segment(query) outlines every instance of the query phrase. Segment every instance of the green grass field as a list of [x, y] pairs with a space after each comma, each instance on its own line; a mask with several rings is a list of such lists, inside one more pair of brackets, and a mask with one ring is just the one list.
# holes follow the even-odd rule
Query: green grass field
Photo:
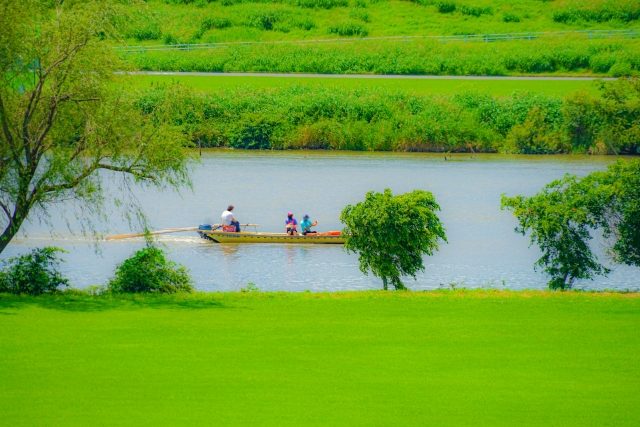
[[640, 363], [640, 299], [637, 294], [603, 294], [477, 291], [414, 293], [373, 291], [326, 294], [300, 293], [219, 293], [184, 296], [143, 296], [117, 297], [57, 296], [30, 297], [0, 296], [0, 425], [6, 426], [313, 425], [478, 425], [639, 426]]
[[577, 90], [584, 89], [595, 95], [600, 94], [592, 81], [518, 81], [502, 80], [498, 81], [484, 80], [438, 80], [416, 79], [383, 79], [361, 78], [313, 78], [291, 77], [259, 77], [249, 76], [245, 77], [227, 76], [189, 76], [135, 75], [130, 77], [138, 87], [147, 88], [154, 84], [171, 83], [176, 82], [190, 86], [200, 91], [211, 92], [249, 86], [257, 88], [268, 88], [287, 87], [297, 84], [313, 86], [320, 85], [349, 88], [385, 88], [391, 90], [399, 90], [419, 94], [453, 94], [468, 90], [473, 90], [489, 93], [496, 96], [507, 95], [519, 90], [540, 93], [547, 95], [560, 96]]

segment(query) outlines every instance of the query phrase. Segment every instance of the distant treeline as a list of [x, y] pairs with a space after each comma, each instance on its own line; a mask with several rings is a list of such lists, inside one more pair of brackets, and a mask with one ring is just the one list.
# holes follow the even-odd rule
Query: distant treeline
[[500, 42], [494, 43], [445, 43], [435, 40], [378, 42], [361, 41], [344, 44], [271, 44], [233, 45], [223, 48], [191, 52], [181, 51], [162, 51], [125, 55], [136, 69], [148, 71], [249, 72], [285, 72], [341, 74], [454, 75], [503, 75], [569, 72], [603, 74], [617, 76], [632, 75], [640, 72], [640, 40], [587, 40], [583, 38], [568, 39]]
[[501, 152], [535, 154], [568, 153], [590, 153], [594, 154], [621, 153], [634, 154], [640, 152], [640, 79], [626, 78], [611, 82], [600, 82], [601, 96], [593, 96], [585, 91], [577, 91], [562, 98], [527, 92], [516, 92], [507, 97], [498, 97], [480, 92], [464, 92], [454, 95], [420, 95], [383, 88], [349, 89], [340, 87], [296, 85], [284, 88], [258, 89], [248, 87], [211, 93], [200, 93], [180, 85], [163, 85], [136, 92], [138, 108], [151, 115], [170, 117], [173, 124], [190, 133], [195, 144], [204, 147], [229, 147], [245, 149], [314, 149], [400, 151]]

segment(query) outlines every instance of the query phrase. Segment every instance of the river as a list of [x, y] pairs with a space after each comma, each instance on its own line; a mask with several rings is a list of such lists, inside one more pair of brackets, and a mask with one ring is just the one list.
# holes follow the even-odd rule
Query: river
[[[318, 231], [341, 230], [339, 215], [344, 206], [362, 201], [367, 191], [389, 188], [396, 194], [421, 189], [431, 191], [442, 208], [441, 217], [449, 240], [435, 255], [424, 259], [425, 269], [416, 279], [406, 278], [405, 285], [414, 290], [453, 286], [534, 289], [546, 287], [546, 276], [533, 270], [533, 264], [540, 255], [536, 247], [528, 248], [528, 238], [514, 232], [516, 221], [510, 212], [500, 210], [500, 195], [532, 195], [547, 183], [568, 173], [581, 176], [604, 168], [616, 158], [600, 156], [521, 156], [486, 154], [479, 155], [459, 154], [445, 160], [444, 154], [408, 153], [283, 152], [251, 152], [227, 150], [205, 151], [193, 174], [194, 190], [182, 190], [181, 194], [145, 189], [134, 189], [154, 228], [183, 227], [216, 222], [228, 204], [236, 205], [235, 216], [242, 222], [259, 223], [261, 231], [283, 231], [287, 211], [292, 211], [299, 221], [306, 212], [319, 222]], [[239, 290], [250, 281], [262, 290], [323, 291], [369, 289], [382, 288], [380, 279], [359, 272], [357, 256], [345, 253], [340, 246], [215, 244], [201, 240], [195, 232], [161, 236], [160, 240], [174, 260], [189, 268], [198, 288], [207, 291]], [[67, 231], [64, 218], [72, 218], [72, 214], [63, 208], [52, 217], [53, 234], [36, 221], [25, 226], [26, 235], [19, 235], [0, 256], [2, 260], [38, 246], [59, 246], [71, 252], [64, 255], [63, 271], [76, 288], [106, 283], [117, 265], [145, 244], [141, 239], [101, 242], [96, 253], [91, 239]], [[617, 265], [609, 276], [579, 281], [576, 287], [590, 289], [639, 289], [640, 269]], [[129, 232], [114, 212], [113, 234]]]

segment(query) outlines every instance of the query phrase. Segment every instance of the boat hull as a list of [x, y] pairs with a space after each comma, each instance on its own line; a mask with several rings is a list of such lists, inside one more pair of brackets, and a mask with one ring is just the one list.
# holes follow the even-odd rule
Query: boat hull
[[248, 232], [227, 232], [219, 231], [199, 230], [198, 233], [202, 238], [215, 243], [275, 243], [298, 244], [344, 244], [344, 238], [340, 235], [332, 235], [324, 233], [320, 233], [313, 235], [289, 235], [285, 233], [270, 233]]

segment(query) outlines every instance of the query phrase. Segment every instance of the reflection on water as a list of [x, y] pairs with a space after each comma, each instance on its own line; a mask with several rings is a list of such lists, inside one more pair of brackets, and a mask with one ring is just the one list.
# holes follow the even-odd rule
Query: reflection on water
[[[615, 160], [611, 157], [549, 156], [455, 155], [445, 161], [442, 154], [296, 152], [252, 152], [212, 151], [205, 154], [193, 177], [195, 191], [178, 194], [139, 190], [136, 195], [146, 209], [153, 225], [158, 228], [192, 226], [201, 223], [215, 223], [229, 203], [236, 205], [235, 216], [242, 222], [258, 222], [262, 231], [283, 231], [287, 211], [293, 211], [299, 220], [306, 213], [319, 222], [318, 230], [340, 230], [339, 213], [345, 205], [361, 201], [367, 191], [389, 188], [398, 193], [421, 189], [431, 191], [442, 208], [441, 217], [445, 225], [449, 241], [434, 256], [425, 259], [425, 269], [416, 282], [409, 278], [406, 283], [411, 289], [429, 289], [455, 282], [470, 287], [505, 285], [512, 288], [539, 288], [545, 286], [546, 276], [533, 272], [533, 264], [540, 255], [535, 248], [528, 248], [528, 239], [513, 232], [516, 222], [510, 213], [499, 209], [501, 193], [532, 195], [545, 184], [568, 173], [584, 175]], [[160, 239], [174, 260], [188, 267], [201, 290], [236, 290], [253, 281], [262, 290], [328, 290], [381, 288], [380, 279], [359, 272], [357, 258], [334, 245], [216, 244], [202, 240], [194, 233], [163, 235]], [[64, 269], [76, 287], [105, 283], [117, 264], [145, 245], [142, 239], [105, 242], [100, 245], [102, 255], [96, 255], [89, 240], [68, 234], [63, 219], [53, 220], [58, 235], [54, 238], [38, 224], [27, 225], [28, 235], [13, 242], [0, 257], [4, 258], [24, 252], [28, 247], [54, 245], [69, 249]], [[640, 284], [640, 269], [618, 266], [609, 277], [579, 282], [578, 286], [593, 288], [637, 288]], [[125, 233], [129, 229], [117, 221], [112, 229]]]

